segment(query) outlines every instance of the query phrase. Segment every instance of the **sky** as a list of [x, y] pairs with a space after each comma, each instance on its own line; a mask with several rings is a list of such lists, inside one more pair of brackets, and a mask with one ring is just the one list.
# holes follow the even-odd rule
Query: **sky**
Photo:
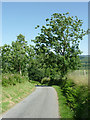
[[[88, 2], [3, 2], [2, 5], [2, 41], [1, 45], [8, 44], [10, 44], [17, 39], [17, 35], [22, 34], [26, 37], [25, 38], [28, 42], [28, 44], [34, 44], [30, 41], [33, 39], [40, 33], [40, 29], [36, 30], [35, 28], [38, 24], [39, 25], [41, 26], [46, 24], [45, 20], [46, 18], [50, 18], [53, 13], [64, 13], [69, 12], [70, 14], [70, 16], [76, 16], [80, 19], [83, 20], [83, 24], [82, 28], [85, 30], [89, 29], [88, 28]], [[80, 42], [80, 50], [83, 51], [83, 55], [87, 55], [88, 53], [88, 36], [86, 36], [83, 38], [85, 39]]]

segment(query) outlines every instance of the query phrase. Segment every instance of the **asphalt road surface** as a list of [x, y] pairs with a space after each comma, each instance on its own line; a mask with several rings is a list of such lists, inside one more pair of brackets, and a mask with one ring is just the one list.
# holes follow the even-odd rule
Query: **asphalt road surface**
[[59, 118], [58, 105], [57, 94], [54, 88], [52, 87], [37, 87], [35, 91], [30, 95], [22, 101], [21, 102], [17, 104], [2, 116], [2, 118]]

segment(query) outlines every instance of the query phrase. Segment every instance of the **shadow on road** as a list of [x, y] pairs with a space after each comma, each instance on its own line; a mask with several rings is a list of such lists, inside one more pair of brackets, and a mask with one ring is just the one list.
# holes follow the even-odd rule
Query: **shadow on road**
[[35, 87], [50, 87], [52, 86], [42, 85], [35, 85]]

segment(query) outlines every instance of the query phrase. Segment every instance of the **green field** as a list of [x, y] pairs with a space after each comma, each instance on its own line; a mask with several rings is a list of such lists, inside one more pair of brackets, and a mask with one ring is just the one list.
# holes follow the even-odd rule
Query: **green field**
[[67, 78], [73, 80], [74, 83], [78, 85], [88, 85], [88, 70], [75, 70], [77, 71], [70, 72], [67, 74]]
[[90, 56], [88, 55], [80, 55], [79, 57], [81, 61], [81, 67], [79, 69], [83, 70], [87, 70], [90, 69]]

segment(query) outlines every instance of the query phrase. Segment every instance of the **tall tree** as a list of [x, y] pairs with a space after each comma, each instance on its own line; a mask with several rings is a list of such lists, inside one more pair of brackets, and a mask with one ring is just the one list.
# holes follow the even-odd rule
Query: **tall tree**
[[4, 73], [10, 71], [14, 70], [13, 69], [11, 65], [12, 61], [11, 57], [12, 59], [11, 52], [11, 46], [6, 44], [4, 46], [0, 47], [0, 52], [1, 56], [0, 54], [2, 61], [1, 59], [2, 63], [2, 72]]
[[[81, 27], [83, 23], [82, 20], [78, 19], [77, 15], [76, 17], [75, 15], [75, 19], [72, 15], [70, 18], [69, 13], [62, 14], [58, 13], [54, 13], [51, 17], [50, 19], [46, 19], [46, 26], [42, 26], [41, 29], [41, 34], [40, 32], [38, 36], [36, 36], [35, 40], [33, 40], [36, 44], [35, 49], [37, 54], [43, 54], [45, 59], [44, 60], [45, 63], [50, 66], [50, 65], [54, 67], [54, 66], [58, 66], [58, 71], [61, 71], [61, 76], [64, 76], [70, 68], [71, 69], [73, 70], [78, 68], [79, 66], [79, 54], [81, 54], [81, 52], [79, 48], [79, 44], [80, 40], [82, 40], [84, 35], [86, 34], [86, 30], [85, 32]], [[37, 25], [36, 29], [40, 26], [38, 25]]]
[[11, 49], [12, 53], [12, 59], [14, 67], [17, 71], [19, 71], [20, 74], [22, 74], [22, 72], [26, 70], [27, 69], [25, 69], [28, 62], [28, 54], [27, 49], [28, 51], [27, 41], [25, 41], [25, 37], [21, 34], [20, 33], [17, 37], [17, 40], [14, 42], [12, 42], [12, 51]]
[[12, 73], [17, 72], [19, 72], [21, 74], [25, 73], [26, 70], [27, 72], [27, 68], [29, 64], [30, 58], [31, 53], [30, 55], [30, 48], [31, 50], [30, 46], [27, 45], [27, 41], [26, 41], [24, 36], [21, 34], [20, 33], [17, 37], [17, 39], [14, 43], [14, 40], [11, 45], [8, 45], [6, 44], [0, 48], [0, 50], [2, 61], [2, 70], [4, 73], [7, 72], [14, 72]]

